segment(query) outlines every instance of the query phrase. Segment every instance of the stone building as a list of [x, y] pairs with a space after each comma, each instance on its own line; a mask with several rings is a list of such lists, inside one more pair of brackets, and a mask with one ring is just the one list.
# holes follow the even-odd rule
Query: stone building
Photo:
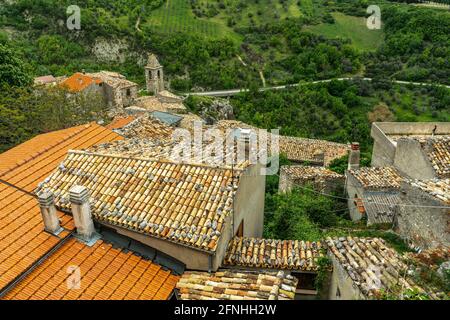
[[145, 67], [145, 71], [147, 91], [152, 94], [156, 95], [164, 90], [164, 79], [163, 68], [154, 54], [150, 54], [148, 60], [147, 64]]
[[348, 206], [352, 220], [357, 221], [365, 217], [368, 224], [385, 223], [392, 223], [394, 218], [395, 206], [399, 203], [400, 183], [404, 180], [395, 168], [391, 167], [364, 167], [359, 169], [348, 170], [346, 173], [346, 187], [348, 199]]
[[409, 180], [402, 183], [401, 201], [406, 206], [398, 206], [397, 211], [395, 225], [395, 230], [413, 246], [423, 249], [426, 248], [433, 248], [441, 246], [450, 247], [450, 179], [432, 180]]
[[404, 292], [408, 290], [415, 290], [422, 294], [426, 295], [431, 299], [440, 299], [443, 295], [432, 288], [423, 288], [416, 283], [409, 268], [407, 261], [391, 247], [387, 246], [384, 240], [379, 238], [362, 238], [342, 237], [333, 239], [327, 238], [326, 242], [328, 249], [328, 253], [332, 261], [333, 270], [331, 280], [329, 295], [329, 300], [356, 300], [377, 299], [385, 292], [393, 296], [401, 297]]
[[336, 192], [343, 191], [345, 176], [332, 171], [323, 167], [294, 165], [290, 166], [282, 166], [280, 169], [279, 192], [287, 192], [297, 185], [298, 186], [302, 186], [311, 185], [316, 190], [320, 192], [328, 193], [328, 194]]
[[[450, 177], [449, 161], [448, 154], [442, 154], [442, 148], [446, 149], [450, 143], [449, 139], [450, 133], [450, 122], [431, 122], [423, 123], [413, 122], [409, 123], [395, 122], [386, 122], [378, 123], [376, 122], [372, 124], [371, 135], [374, 140], [374, 145], [372, 157], [372, 166], [395, 166], [403, 174], [414, 179], [428, 179]], [[441, 164], [436, 164], [433, 159], [441, 161]]]
[[137, 84], [128, 80], [122, 75], [118, 73], [105, 71], [101, 71], [96, 73], [76, 73], [62, 81], [59, 85], [67, 89], [72, 93], [75, 94], [83, 92], [95, 92], [100, 94], [104, 97], [107, 104], [110, 108], [122, 108], [131, 105], [137, 97], [138, 88]]
[[95, 73], [91, 73], [89, 74], [91, 77], [101, 79], [103, 86], [103, 93], [109, 106], [123, 108], [131, 105], [138, 96], [138, 85], [135, 83], [126, 79], [125, 76], [115, 72], [103, 71]]
[[69, 193], [71, 186], [82, 185], [88, 189], [90, 194], [89, 202], [95, 221], [104, 226], [114, 229], [117, 233], [142, 243], [180, 261], [189, 269], [208, 271], [216, 270], [220, 267], [228, 242], [241, 229], [244, 236], [261, 237], [263, 229], [263, 218], [265, 183], [265, 176], [260, 175], [260, 166], [255, 165], [232, 169], [222, 167], [173, 162], [114, 154], [101, 154], [83, 151], [70, 151], [64, 161], [40, 187], [55, 194], [55, 206], [62, 210], [70, 210]]

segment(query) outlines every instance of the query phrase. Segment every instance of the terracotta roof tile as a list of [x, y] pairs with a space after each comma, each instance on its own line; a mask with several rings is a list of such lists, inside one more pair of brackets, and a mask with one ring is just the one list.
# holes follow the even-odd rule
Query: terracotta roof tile
[[281, 168], [290, 178], [295, 179], [311, 179], [318, 178], [327, 179], [344, 178], [344, 176], [328, 169], [324, 167], [305, 166], [299, 165], [292, 165], [288, 166], [282, 166]]
[[73, 92], [81, 92], [92, 84], [98, 84], [102, 83], [102, 80], [98, 78], [95, 78], [89, 75], [81, 73], [75, 73], [60, 83], [60, 86], [64, 87]]
[[297, 279], [281, 271], [277, 273], [260, 273], [245, 271], [233, 271], [227, 270], [213, 273], [199, 272], [185, 272], [178, 282], [176, 287], [180, 293], [181, 299], [186, 300], [288, 300], [294, 298], [297, 284]]
[[407, 180], [411, 185], [420, 189], [424, 191], [439, 200], [444, 202], [446, 204], [450, 205], [450, 179], [434, 179], [430, 180]]
[[[37, 186], [64, 158], [68, 150], [73, 148], [88, 147], [97, 142], [108, 141], [122, 138], [116, 134], [96, 124], [90, 124], [45, 134], [36, 137], [0, 155], [0, 159], [7, 159], [11, 157], [22, 157], [20, 164], [9, 163], [0, 175], [0, 179], [17, 187], [14, 187], [0, 182], [0, 289], [4, 288], [7, 284], [22, 273], [54, 246], [58, 243], [59, 239], [45, 232], [38, 203], [34, 196], [30, 194]], [[59, 213], [62, 226], [70, 230], [74, 228], [71, 217]], [[68, 235], [63, 232], [60, 237]]]
[[427, 155], [436, 173], [439, 178], [450, 178], [450, 136], [439, 136], [437, 137], [429, 138], [425, 140], [419, 140], [423, 149]]
[[270, 239], [248, 238], [235, 237], [229, 242], [223, 264], [225, 266], [253, 267], [271, 269], [292, 269], [306, 271], [316, 271], [318, 267], [316, 263], [318, 258], [324, 256], [324, 245], [320, 242], [315, 242], [296, 240], [278, 240]]
[[105, 126], [107, 128], [111, 130], [118, 129], [120, 129], [127, 125], [136, 119], [134, 116], [118, 116], [113, 119], [112, 122]]
[[[4, 299], [23, 300], [43, 299], [48, 300], [86, 300], [90, 299], [109, 300], [127, 299], [141, 300], [154, 299], [163, 300], [168, 299], [179, 277], [161, 269], [158, 265], [129, 253], [125, 253], [118, 249], [114, 249], [111, 245], [98, 240], [93, 247], [89, 247], [71, 238], [52, 255], [37, 267], [9, 292], [5, 295]], [[70, 266], [79, 266], [80, 276], [79, 288], [69, 288], [70, 280], [74, 275], [71, 271]], [[155, 266], [158, 271], [154, 272]]]
[[372, 189], [399, 189], [401, 183], [403, 179], [396, 169], [392, 167], [363, 167], [357, 170], [349, 170], [348, 174], [352, 175], [361, 184], [363, 188]]
[[280, 145], [280, 152], [286, 155], [289, 160], [294, 161], [308, 162], [317, 163], [326, 166], [334, 160], [342, 157], [348, 154], [348, 145], [322, 140], [294, 137], [284, 136], [280, 136], [279, 147]]
[[404, 260], [395, 250], [385, 245], [384, 239], [374, 238], [361, 238], [343, 237], [333, 239], [327, 238], [326, 242], [329, 249], [330, 253], [343, 268], [348, 275], [352, 280], [354, 285], [359, 288], [362, 294], [369, 298], [376, 298], [381, 290], [395, 290], [396, 286], [403, 286], [404, 290], [411, 289], [415, 289], [420, 292], [425, 293], [424, 289], [417, 285], [412, 278], [408, 276], [404, 276], [408, 271], [408, 266]]
[[210, 251], [214, 251], [224, 226], [225, 219], [233, 208], [233, 196], [239, 180], [240, 170], [233, 170], [149, 160], [135, 158], [101, 155], [84, 152], [71, 151], [56, 171], [40, 185], [40, 189], [49, 189], [54, 193], [56, 206], [63, 209], [70, 209], [68, 198], [69, 189], [75, 184], [84, 185], [90, 192], [93, 215], [97, 220], [172, 241], [179, 242], [192, 247]]

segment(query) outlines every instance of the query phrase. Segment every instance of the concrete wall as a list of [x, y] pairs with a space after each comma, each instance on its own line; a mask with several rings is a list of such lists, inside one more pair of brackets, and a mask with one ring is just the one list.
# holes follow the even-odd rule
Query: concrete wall
[[233, 224], [233, 235], [237, 232], [240, 223], [244, 219], [244, 237], [262, 237], [264, 218], [265, 183], [266, 177], [260, 174], [260, 170], [262, 166], [258, 164], [247, 168], [240, 180], [239, 187], [235, 195], [234, 210], [235, 214]]
[[[361, 293], [359, 289], [354, 285], [352, 280], [347, 273], [343, 268], [336, 260], [332, 255], [333, 271], [331, 277], [328, 300], [364, 300], [365, 298]], [[339, 290], [340, 295], [338, 296], [336, 295]]]
[[392, 166], [394, 162], [395, 154], [395, 146], [392, 142], [384, 140], [384, 141], [375, 140], [374, 143], [372, 154], [371, 166], [376, 167], [388, 166]]
[[361, 215], [361, 214], [354, 203], [355, 194], [359, 197], [357, 198], [362, 198], [364, 194], [364, 190], [358, 181], [351, 175], [346, 172], [346, 176], [347, 178], [346, 182], [346, 186], [348, 201], [347, 200], [351, 219], [354, 221], [358, 221], [362, 219], [363, 215]]
[[397, 143], [397, 147], [394, 160], [394, 165], [402, 174], [414, 179], [432, 179], [436, 177], [436, 174], [427, 156], [424, 151], [421, 147], [419, 142], [415, 140], [407, 139], [400, 139]]
[[410, 243], [421, 248], [432, 248], [441, 245], [450, 246], [450, 205], [448, 209], [416, 207], [413, 205], [430, 206], [445, 206], [445, 203], [439, 200], [427, 193], [417, 188], [403, 182], [402, 189], [405, 191], [401, 193], [402, 204], [407, 204], [413, 206], [399, 206], [396, 213], [395, 222], [397, 232]]
[[398, 147], [396, 142], [392, 141], [388, 138], [388, 135], [431, 135], [431, 134], [436, 126], [436, 135], [450, 134], [450, 122], [376, 122], [372, 124], [371, 135], [374, 140], [374, 144], [372, 158], [372, 166], [386, 166], [393, 165]]

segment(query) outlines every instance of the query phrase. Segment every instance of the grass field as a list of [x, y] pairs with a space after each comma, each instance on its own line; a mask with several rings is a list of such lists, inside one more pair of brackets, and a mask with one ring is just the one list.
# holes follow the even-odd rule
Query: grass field
[[383, 30], [369, 30], [366, 25], [366, 20], [362, 17], [358, 17], [348, 16], [341, 13], [332, 13], [335, 20], [335, 24], [322, 24], [303, 28], [314, 33], [323, 35], [329, 38], [338, 38], [338, 37], [351, 39], [354, 46], [358, 49], [364, 51], [373, 51], [377, 49], [383, 41]]
[[179, 32], [187, 32], [215, 38], [234, 34], [234, 32], [223, 24], [205, 19], [197, 18], [192, 11], [188, 0], [167, 0], [159, 9], [152, 11], [150, 16], [147, 19], [147, 24], [156, 32], [168, 33]]
[[204, 13], [208, 12], [209, 8], [214, 6], [218, 12], [214, 16], [198, 18], [194, 13], [189, 0], [168, 0], [158, 9], [151, 12], [150, 16], [146, 17], [146, 23], [153, 31], [165, 33], [176, 32], [187, 32], [207, 37], [216, 38], [227, 36], [239, 41], [240, 37], [229, 25], [230, 17], [238, 27], [244, 27], [252, 25], [259, 25], [276, 20], [284, 19], [288, 17], [295, 18], [300, 17], [304, 15], [309, 16], [313, 15], [315, 11], [313, 0], [286, 0], [283, 4], [278, 1], [272, 0], [258, 0], [260, 1], [249, 0], [244, 2], [237, 0], [226, 0], [223, 7], [219, 7], [217, 0], [201, 0], [197, 2], [197, 6], [198, 10]]

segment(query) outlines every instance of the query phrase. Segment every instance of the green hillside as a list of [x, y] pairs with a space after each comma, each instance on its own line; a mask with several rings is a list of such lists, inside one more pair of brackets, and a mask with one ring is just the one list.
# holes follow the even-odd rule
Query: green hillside
[[355, 47], [363, 51], [374, 51], [383, 43], [383, 30], [371, 30], [366, 27], [366, 21], [365, 17], [359, 17], [349, 16], [338, 12], [332, 14], [335, 21], [333, 24], [325, 23], [313, 26], [306, 26], [303, 30], [314, 32], [312, 33], [320, 34], [328, 38], [349, 38]]

